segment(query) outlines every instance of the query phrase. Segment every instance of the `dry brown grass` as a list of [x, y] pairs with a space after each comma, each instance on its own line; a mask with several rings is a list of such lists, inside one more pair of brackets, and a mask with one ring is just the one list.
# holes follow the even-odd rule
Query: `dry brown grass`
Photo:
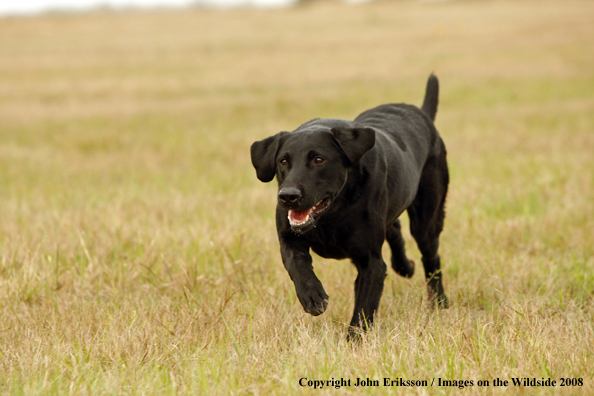
[[[407, 390], [419, 394], [491, 393], [590, 394], [594, 391], [594, 299], [594, 42], [594, 2], [558, 1], [381, 2], [355, 6], [328, 2], [294, 9], [61, 15], [0, 19], [0, 394], [282, 394], [314, 391], [298, 386], [299, 379], [365, 378], [448, 379], [475, 380], [472, 388], [420, 387]], [[316, 270], [331, 297], [329, 311], [315, 319], [303, 313], [279, 256], [273, 218], [275, 186], [259, 184], [251, 167], [248, 146], [254, 141], [317, 116], [351, 118], [366, 108], [394, 100], [420, 104], [429, 72], [438, 74], [442, 88], [437, 123], [448, 149], [452, 177], [442, 249], [446, 286], [453, 308], [435, 313], [426, 311], [422, 275], [408, 281], [389, 273], [376, 327], [358, 347], [347, 346], [344, 335], [352, 305], [355, 271], [349, 263], [315, 259]], [[583, 387], [534, 389], [477, 387], [476, 380], [512, 377], [583, 378]], [[315, 390], [320, 394], [352, 393], [392, 394], [394, 387]], [[406, 239], [413, 258], [420, 257], [410, 237]]]

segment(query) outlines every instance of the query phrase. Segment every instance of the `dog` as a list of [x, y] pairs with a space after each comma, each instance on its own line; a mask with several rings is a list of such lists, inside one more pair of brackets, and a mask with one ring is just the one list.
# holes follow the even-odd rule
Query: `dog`
[[278, 202], [276, 210], [276, 223], [282, 261], [295, 286], [297, 296], [305, 311], [314, 316], [324, 313], [328, 305], [328, 295], [313, 270], [310, 249], [323, 258], [342, 259], [349, 258], [358, 270], [355, 286], [355, 306], [349, 329], [349, 336], [371, 327], [381, 297], [388, 269], [382, 257], [382, 244], [387, 241], [392, 251], [391, 265], [395, 272], [406, 278], [412, 277], [415, 269], [414, 262], [406, 256], [399, 217], [406, 209], [410, 220], [410, 230], [421, 252], [430, 304], [442, 308], [448, 308], [448, 300], [443, 287], [440, 257], [438, 253], [439, 238], [444, 222], [444, 207], [449, 181], [445, 146], [434, 125], [438, 102], [439, 85], [437, 77], [431, 74], [428, 80], [422, 108], [404, 104], [385, 104], [363, 112], [353, 121], [332, 118], [314, 119], [303, 124], [292, 132], [281, 132], [251, 144], [251, 159], [259, 181], [269, 182], [276, 176], [278, 183]]

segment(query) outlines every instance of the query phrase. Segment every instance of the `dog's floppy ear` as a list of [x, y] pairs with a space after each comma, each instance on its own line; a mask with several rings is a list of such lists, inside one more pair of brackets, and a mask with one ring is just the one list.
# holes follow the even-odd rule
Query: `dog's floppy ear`
[[373, 129], [365, 127], [333, 127], [331, 131], [347, 158], [353, 166], [357, 165], [365, 153], [375, 146], [375, 132]]
[[269, 182], [274, 178], [276, 171], [275, 159], [280, 143], [281, 137], [288, 133], [286, 132], [281, 132], [279, 133], [259, 141], [254, 142], [251, 146], [251, 157], [252, 163], [256, 171], [258, 179], [264, 182]]

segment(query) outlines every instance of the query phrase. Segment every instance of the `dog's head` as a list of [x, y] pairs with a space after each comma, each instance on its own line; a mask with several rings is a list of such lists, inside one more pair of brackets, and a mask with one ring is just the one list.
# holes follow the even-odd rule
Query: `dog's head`
[[316, 222], [330, 207], [345, 185], [349, 172], [375, 144], [375, 133], [374, 129], [358, 126], [353, 123], [335, 120], [313, 120], [303, 125], [293, 132], [282, 132], [252, 144], [251, 149], [252, 163], [256, 170], [258, 179], [264, 182], [270, 182], [276, 174], [279, 188], [278, 197], [278, 205], [288, 213], [288, 220], [293, 231], [297, 233], [304, 233], [315, 227]]

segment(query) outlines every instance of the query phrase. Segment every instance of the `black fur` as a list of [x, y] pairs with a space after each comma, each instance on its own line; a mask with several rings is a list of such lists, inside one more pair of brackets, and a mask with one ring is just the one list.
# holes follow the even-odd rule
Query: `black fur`
[[[295, 286], [298, 297], [305, 311], [315, 316], [323, 313], [328, 306], [328, 296], [313, 270], [310, 249], [325, 258], [341, 259], [350, 258], [359, 272], [355, 282], [355, 305], [351, 325], [365, 328], [372, 323], [381, 298], [387, 267], [380, 252], [386, 239], [392, 251], [391, 266], [398, 274], [410, 278], [414, 273], [414, 263], [406, 257], [399, 219], [404, 210], [408, 210], [411, 232], [421, 251], [430, 301], [445, 309], [449, 304], [442, 285], [440, 257], [438, 253], [439, 237], [443, 227], [445, 199], [449, 180], [445, 147], [433, 123], [438, 105], [438, 79], [432, 74], [427, 83], [426, 94], [422, 109], [407, 104], [387, 104], [365, 111], [353, 121], [334, 119], [313, 119], [290, 133], [283, 132], [254, 143], [251, 148], [252, 162], [261, 181], [268, 182], [276, 175], [279, 187], [279, 197], [276, 213], [277, 228], [283, 262]], [[294, 217], [292, 226], [287, 213], [303, 213], [314, 206], [316, 211], [301, 225]]]

